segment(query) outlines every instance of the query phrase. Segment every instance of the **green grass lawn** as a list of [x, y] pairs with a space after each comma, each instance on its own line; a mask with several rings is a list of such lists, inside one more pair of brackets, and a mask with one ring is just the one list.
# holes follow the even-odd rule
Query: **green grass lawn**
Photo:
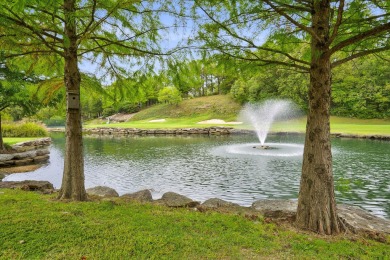
[[[104, 127], [118, 127], [129, 128], [152, 129], [193, 128], [198, 128], [214, 126], [224, 126], [245, 129], [250, 129], [250, 125], [220, 124], [209, 124], [211, 125], [198, 124], [199, 122], [211, 119], [221, 119], [228, 122], [233, 121], [237, 121], [241, 106], [227, 95], [216, 95], [185, 100], [178, 105], [160, 104], [143, 110], [138, 113], [128, 122], [106, 124], [106, 120], [95, 120], [88, 122], [84, 125], [85, 128]], [[390, 135], [390, 119], [385, 120], [381, 119], [358, 119], [339, 117], [331, 117], [331, 133], [339, 133], [363, 135], [369, 135], [373, 134], [382, 135]], [[302, 117], [297, 119], [281, 122], [276, 122], [270, 130], [275, 131], [305, 132], [306, 122], [306, 118]], [[155, 119], [165, 119], [165, 122], [153, 123], [149, 121]]]
[[[358, 119], [339, 117], [331, 117], [331, 132], [334, 133], [352, 134], [361, 135], [390, 135], [390, 120], [376, 119]], [[284, 131], [301, 132], [305, 132], [306, 122], [306, 118], [297, 119], [284, 122], [280, 122], [276, 123], [272, 128], [273, 131]]]
[[[138, 120], [121, 123], [101, 124], [89, 124], [85, 126], [86, 128], [101, 127], [117, 127], [130, 128], [151, 129], [155, 129], [159, 128], [163, 129], [182, 128], [198, 128], [214, 126], [221, 126], [237, 128], [250, 129], [250, 125], [219, 124], [221, 125], [215, 124], [206, 125], [197, 123], [209, 119], [207, 116], [198, 116], [190, 118], [186, 117], [178, 118], [165, 118], [166, 122], [153, 123], [149, 122], [152, 119], [142, 120]], [[390, 120], [381, 120], [377, 119], [371, 120], [363, 120], [338, 117], [331, 117], [331, 132], [334, 133], [355, 134], [360, 135], [390, 135]], [[306, 122], [306, 118], [300, 118], [298, 119], [274, 123], [271, 130], [277, 132], [305, 132]]]
[[122, 200], [91, 202], [61, 202], [53, 200], [54, 196], [16, 190], [0, 189], [0, 259], [80, 259], [84, 256], [88, 259], [260, 259], [387, 259], [390, 248], [388, 236], [387, 243], [380, 243], [361, 236], [350, 237], [343, 235], [335, 237], [323, 237], [313, 234], [304, 234], [278, 224], [266, 223], [261, 217], [255, 220], [246, 218], [243, 214], [223, 213], [208, 211], [203, 213], [189, 209], [173, 209], [157, 205], [129, 203]]
[[36, 137], [18, 137], [12, 138], [14, 137], [10, 138], [12, 137], [5, 137], [7, 138], [3, 138], [4, 143], [8, 144], [9, 145], [13, 145], [17, 143], [22, 142], [30, 141], [38, 138]]

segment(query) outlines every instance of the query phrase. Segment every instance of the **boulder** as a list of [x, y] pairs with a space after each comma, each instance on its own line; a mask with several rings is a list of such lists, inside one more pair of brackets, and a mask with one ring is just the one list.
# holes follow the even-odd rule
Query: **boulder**
[[390, 234], [390, 220], [385, 219], [375, 216], [364, 210], [356, 206], [342, 204], [338, 206], [338, 214], [339, 216], [347, 226], [350, 229], [355, 232], [378, 232]]
[[40, 191], [45, 192], [48, 190], [54, 190], [53, 184], [47, 181], [41, 181], [27, 180], [25, 181], [12, 181], [0, 182], [0, 188], [3, 188], [16, 189], [16, 188], [28, 191]]
[[0, 162], [9, 161], [13, 159], [14, 158], [14, 154], [0, 154]]
[[258, 211], [266, 217], [283, 219], [287, 218], [291, 219], [295, 219], [296, 212], [297, 206], [297, 201], [287, 200], [282, 200], [278, 199], [272, 200], [267, 199], [263, 200], [260, 200], [253, 202], [251, 208], [257, 211]]
[[26, 158], [28, 159], [16, 160], [15, 161], [15, 166], [19, 166], [28, 165], [33, 163], [33, 159], [31, 158]]
[[[366, 211], [360, 208], [355, 206], [342, 204], [338, 204], [338, 214], [343, 223], [350, 231], [357, 232], [364, 232], [369, 234], [376, 233], [376, 232], [390, 234], [390, 220], [381, 218], [373, 215]], [[253, 203], [251, 207], [255, 210], [261, 212], [265, 217], [276, 218], [288, 218], [292, 220], [295, 219], [296, 212], [297, 206], [297, 201], [285, 200], [258, 200]]]
[[150, 191], [151, 190], [146, 189], [133, 193], [128, 193], [121, 196], [121, 197], [132, 200], [140, 202], [152, 202], [153, 200], [152, 195]]
[[162, 202], [167, 206], [172, 207], [195, 207], [199, 205], [200, 203], [193, 200], [185, 196], [172, 192], [167, 192], [166, 194], [165, 192], [160, 200]]
[[33, 158], [34, 163], [43, 163], [49, 160], [50, 156], [46, 154], [47, 155], [37, 156]]
[[109, 187], [105, 186], [97, 186], [92, 188], [86, 189], [87, 194], [89, 195], [93, 195], [103, 197], [119, 197], [119, 194], [113, 189]]
[[233, 207], [241, 207], [238, 204], [222, 200], [223, 199], [215, 198], [211, 198], [202, 203], [201, 206], [205, 208], [210, 208]]

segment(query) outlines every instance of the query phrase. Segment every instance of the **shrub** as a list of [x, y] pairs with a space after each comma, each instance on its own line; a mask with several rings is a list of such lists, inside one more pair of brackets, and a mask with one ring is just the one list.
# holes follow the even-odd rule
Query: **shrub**
[[117, 112], [114, 108], [110, 107], [106, 108], [105, 108], [102, 113], [102, 116], [105, 117], [110, 116], [117, 113]]
[[3, 137], [37, 137], [48, 136], [48, 133], [46, 129], [41, 125], [35, 123], [29, 122], [28, 123], [18, 124], [6, 124], [2, 125], [2, 126]]
[[163, 103], [167, 103], [177, 105], [182, 101], [181, 95], [180, 91], [177, 88], [173, 87], [165, 87], [159, 91], [158, 96], [158, 101]]
[[138, 105], [136, 104], [131, 103], [127, 102], [124, 102], [120, 104], [118, 110], [119, 113], [134, 113], [139, 112], [140, 109]]
[[43, 121], [46, 125], [47, 126], [51, 127], [54, 126], [65, 126], [65, 118], [64, 118], [60, 116], [54, 116], [49, 119], [43, 120]]

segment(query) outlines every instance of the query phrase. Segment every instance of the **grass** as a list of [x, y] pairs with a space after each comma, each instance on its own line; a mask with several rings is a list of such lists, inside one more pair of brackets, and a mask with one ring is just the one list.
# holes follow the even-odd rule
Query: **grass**
[[[390, 120], [378, 119], [358, 119], [341, 117], [337, 117], [331, 116], [331, 132], [334, 133], [352, 134], [359, 135], [390, 135]], [[298, 119], [282, 122], [275, 123], [271, 130], [275, 131], [305, 132], [306, 122], [306, 118], [304, 117]]]
[[38, 138], [34, 137], [14, 137], [16, 138], [10, 137], [6, 137], [4, 138], [3, 139], [4, 143], [8, 144], [9, 145], [13, 145], [17, 143], [22, 142], [30, 141]]
[[[197, 123], [205, 120], [214, 119], [222, 119], [226, 121], [236, 121], [241, 108], [241, 106], [227, 95], [219, 95], [215, 96], [203, 97], [185, 100], [177, 106], [165, 104], [156, 105], [138, 112], [129, 122], [106, 124], [104, 120], [88, 122], [85, 126], [86, 128], [101, 127], [118, 127], [129, 128], [156, 129], [189, 128], [194, 127], [198, 128], [215, 126], [215, 124], [206, 125]], [[331, 117], [331, 133], [338, 133], [364, 135], [390, 135], [390, 119], [357, 119], [341, 117]], [[272, 127], [271, 131], [305, 132], [306, 122], [306, 118], [302, 117], [297, 119], [281, 122], [276, 122]], [[247, 125], [222, 124], [217, 126], [224, 126], [248, 129], [251, 127]], [[165, 119], [165, 122], [153, 123], [149, 121], [155, 119]]]
[[[241, 106], [227, 95], [216, 95], [185, 100], [178, 105], [160, 104], [143, 110], [136, 114], [129, 122], [121, 123], [114, 123], [106, 124], [105, 121], [96, 121], [96, 120], [89, 122], [85, 125], [86, 128], [101, 127], [121, 127], [134, 128], [151, 129], [155, 128], [168, 129], [176, 128], [205, 127], [212, 126], [210, 125], [199, 125], [198, 122], [211, 119], [222, 119], [226, 121], [234, 121], [241, 108]], [[151, 123], [149, 121], [155, 119], [166, 119], [166, 122]]]
[[132, 120], [147, 120], [161, 118], [196, 118], [205, 120], [215, 118], [217, 117], [228, 121], [235, 120], [237, 115], [241, 109], [241, 105], [236, 102], [228, 95], [214, 95], [216, 96], [211, 96], [196, 98], [185, 100], [178, 105], [161, 104], [141, 111], [134, 116]]
[[48, 136], [48, 132], [44, 126], [36, 123], [31, 122], [27, 122], [25, 123], [21, 123], [3, 124], [2, 127], [2, 131], [3, 137], [43, 137]]
[[277, 224], [265, 223], [261, 217], [255, 220], [250, 220], [239, 214], [225, 214], [209, 211], [203, 213], [187, 209], [173, 209], [155, 205], [130, 203], [122, 200], [90, 202], [60, 202], [53, 200], [54, 195], [41, 195], [37, 193], [12, 190], [0, 189], [0, 259], [80, 259], [84, 257], [88, 259], [239, 259], [259, 258], [274, 259], [387, 259], [390, 248], [388, 238], [387, 243], [381, 243], [362, 237], [323, 237], [312, 234], [300, 233]]

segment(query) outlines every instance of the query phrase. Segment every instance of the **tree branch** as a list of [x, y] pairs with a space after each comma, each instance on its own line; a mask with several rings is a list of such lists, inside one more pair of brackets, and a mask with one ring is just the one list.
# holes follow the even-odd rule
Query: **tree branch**
[[282, 10], [276, 6], [272, 4], [273, 3], [269, 0], [262, 0], [266, 3], [276, 12], [280, 15], [284, 17], [293, 24], [304, 31], [308, 33], [313, 37], [320, 41], [321, 41], [320, 37], [315, 33], [313, 29], [302, 24], [296, 21], [290, 16]]
[[345, 0], [340, 0], [340, 1], [338, 9], [337, 19], [335, 25], [333, 29], [332, 35], [331, 35], [327, 46], [329, 47], [333, 41], [334, 41], [338, 34], [338, 30], [342, 22], [343, 14], [344, 10], [344, 6]]
[[295, 58], [289, 54], [279, 50], [268, 48], [262, 47], [255, 44], [255, 43], [248, 39], [240, 36], [231, 30], [226, 26], [222, 23], [217, 20], [202, 7], [199, 4], [198, 7], [215, 23], [222, 28], [231, 36], [246, 43], [250, 46], [241, 46], [239, 47], [250, 48], [256, 48], [256, 49], [275, 53], [283, 55], [293, 61], [304, 64], [308, 65], [311, 64], [307, 62], [299, 59]]
[[20, 53], [12, 54], [3, 56], [6, 58], [13, 58], [27, 55], [36, 54], [50, 54], [53, 52], [50, 50], [45, 51], [41, 50], [36, 50], [38, 51], [31, 51]]
[[332, 68], [336, 67], [340, 65], [356, 58], [362, 57], [368, 55], [381, 52], [386, 50], [390, 50], [390, 46], [385, 46], [385, 47], [374, 49], [362, 51], [349, 56], [343, 59], [333, 62], [331, 65]]
[[248, 54], [255, 56], [255, 58], [244, 57], [242, 56], [234, 55], [221, 49], [220, 51], [224, 54], [230, 57], [241, 60], [256, 62], [263, 62], [265, 66], [266, 65], [271, 64], [286, 66], [289, 67], [293, 67], [301, 70], [307, 72], [309, 71], [309, 67], [306, 67], [301, 65], [297, 65], [297, 64], [280, 61], [274, 60], [270, 60], [262, 58], [251, 52], [251, 53]]
[[376, 36], [384, 32], [389, 31], [390, 31], [390, 22], [389, 22], [373, 28], [369, 30], [354, 36], [339, 43], [334, 46], [330, 49], [330, 55], [338, 51], [347, 46], [351, 45], [355, 43], [373, 36]]

